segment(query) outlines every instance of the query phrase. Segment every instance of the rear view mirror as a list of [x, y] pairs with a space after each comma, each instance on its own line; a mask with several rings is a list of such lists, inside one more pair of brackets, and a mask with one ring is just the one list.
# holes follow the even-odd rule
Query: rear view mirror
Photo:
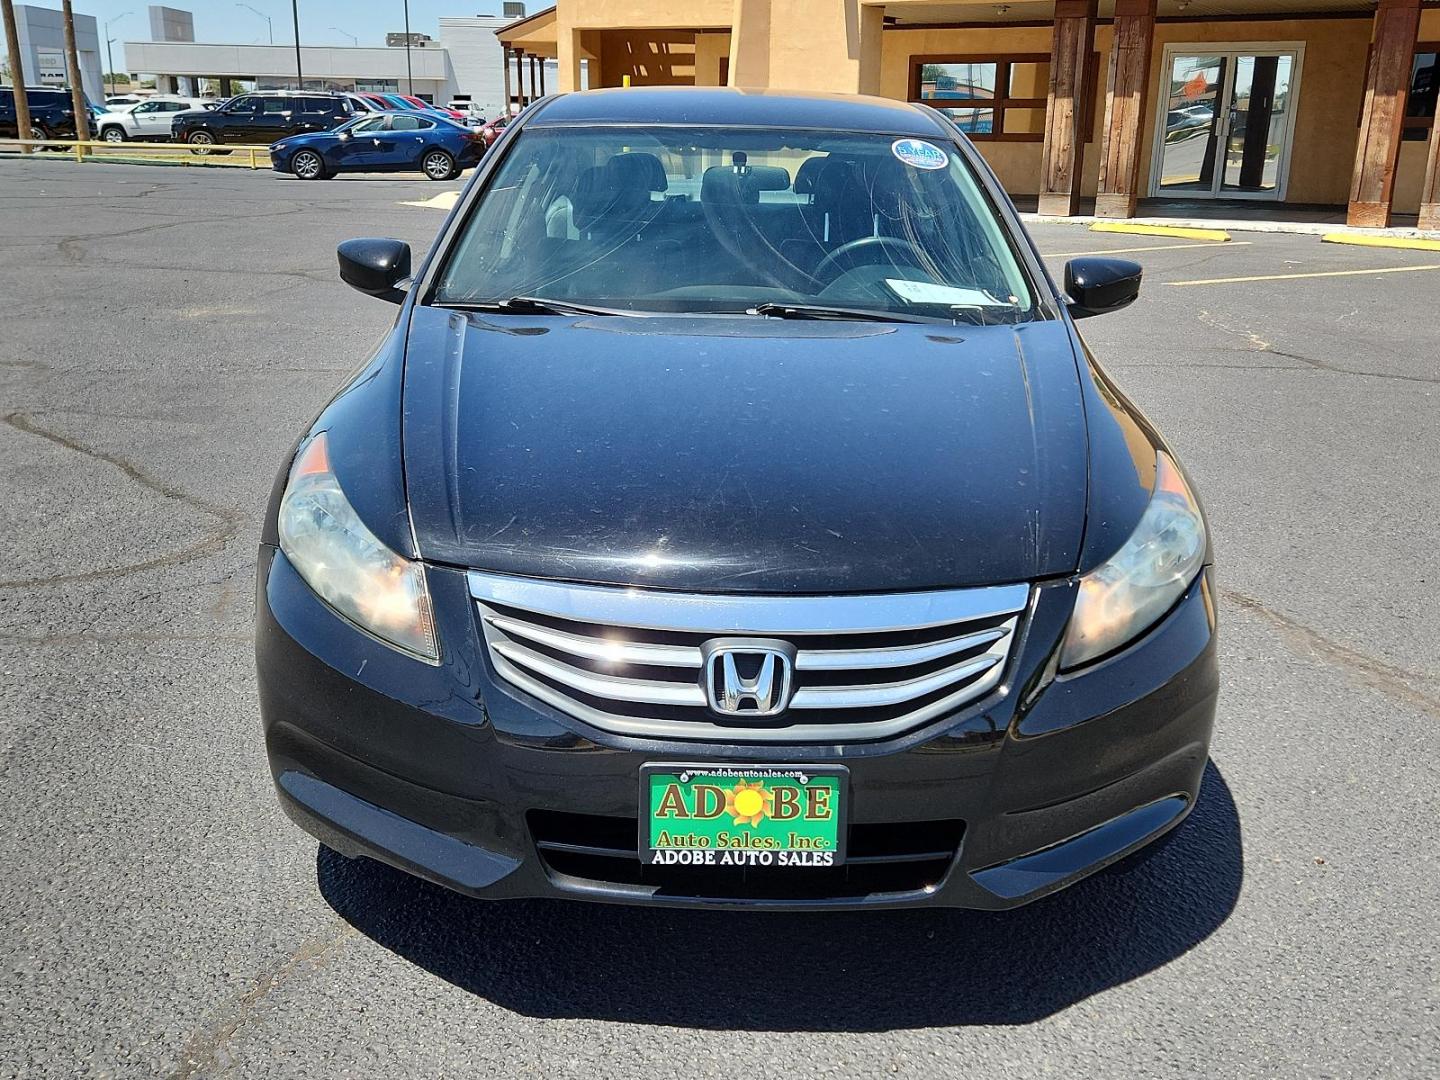
[[1064, 276], [1065, 290], [1070, 299], [1069, 310], [1073, 318], [1082, 318], [1118, 310], [1132, 303], [1138, 295], [1143, 271], [1140, 265], [1128, 260], [1097, 256], [1088, 256], [1071, 260], [1066, 264]]
[[398, 240], [383, 238], [362, 238], [345, 241], [338, 246], [337, 252], [341, 280], [359, 291], [395, 303], [403, 302], [405, 292], [398, 286], [411, 276], [411, 253], [408, 244]]

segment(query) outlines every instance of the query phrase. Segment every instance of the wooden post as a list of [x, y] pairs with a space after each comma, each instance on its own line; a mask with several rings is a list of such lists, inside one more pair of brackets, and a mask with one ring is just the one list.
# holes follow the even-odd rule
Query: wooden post
[[504, 99], [504, 115], [508, 116], [510, 114], [512, 98], [511, 75], [509, 60], [509, 46], [502, 46], [502, 64]]
[[0, 0], [0, 14], [3, 18], [7, 49], [11, 72], [11, 84], [15, 91], [14, 95], [17, 124], [17, 133], [22, 154], [29, 148], [26, 141], [31, 135], [32, 129], [27, 95], [24, 89], [26, 85], [23, 62], [18, 40], [18, 31], [11, 0]]
[[1419, 229], [1432, 230], [1440, 230], [1440, 121], [1432, 127], [1428, 148], [1427, 163], [1424, 182], [1422, 186], [1418, 225]]
[[1038, 209], [1041, 214], [1072, 216], [1078, 212], [1085, 141], [1088, 133], [1082, 130], [1086, 99], [1093, 89], [1088, 85], [1089, 59], [1092, 51], [1097, 0], [1056, 0], [1042, 162], [1042, 170]]
[[546, 95], [545, 78], [545, 57], [536, 57], [537, 69], [539, 76], [539, 94], [542, 98]]
[[[81, 141], [89, 140], [89, 115], [86, 103], [74, 32], [73, 12], [71, 0], [63, 0], [62, 10], [63, 14], [64, 41], [71, 86], [72, 105], [75, 116], [76, 138]], [[77, 159], [83, 156], [80, 149], [77, 145], [76, 152]], [[19, 85], [23, 93], [23, 84]]]
[[1355, 227], [1386, 227], [1390, 224], [1395, 173], [1401, 142], [1405, 107], [1419, 22], [1420, 0], [1380, 0], [1375, 15], [1369, 71], [1353, 173], [1346, 224]]
[[1126, 218], [1134, 216], [1139, 192], [1140, 151], [1143, 135], [1157, 0], [1116, 0], [1112, 46], [1108, 63], [1105, 120], [1103, 132], [1095, 214], [1099, 217]]

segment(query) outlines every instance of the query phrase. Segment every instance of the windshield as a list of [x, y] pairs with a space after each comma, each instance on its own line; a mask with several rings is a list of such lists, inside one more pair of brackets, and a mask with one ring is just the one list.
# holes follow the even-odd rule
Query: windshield
[[943, 142], [876, 134], [799, 130], [656, 127], [524, 130], [484, 192], [441, 271], [434, 296], [436, 303], [485, 306], [520, 296], [632, 311], [685, 312], [748, 311], [760, 305], [822, 306], [856, 311], [985, 322], [1010, 322], [1033, 317], [1035, 300], [998, 220], [958, 150]]

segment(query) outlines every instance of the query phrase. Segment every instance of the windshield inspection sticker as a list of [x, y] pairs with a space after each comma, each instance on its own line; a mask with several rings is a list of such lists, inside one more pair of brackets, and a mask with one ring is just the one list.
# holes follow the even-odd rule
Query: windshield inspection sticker
[[927, 141], [913, 138], [896, 139], [892, 144], [892, 154], [903, 163], [916, 168], [927, 170], [945, 169], [948, 164], [948, 155], [939, 147]]

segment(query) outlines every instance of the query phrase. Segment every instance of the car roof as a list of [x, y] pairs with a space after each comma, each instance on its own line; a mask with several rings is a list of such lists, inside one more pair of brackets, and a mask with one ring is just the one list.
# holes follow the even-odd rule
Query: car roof
[[666, 124], [808, 128], [948, 137], [950, 133], [934, 113], [911, 104], [885, 98], [843, 94], [806, 93], [721, 87], [633, 87], [603, 89], [558, 95], [542, 105], [529, 122], [529, 126], [581, 124]]

